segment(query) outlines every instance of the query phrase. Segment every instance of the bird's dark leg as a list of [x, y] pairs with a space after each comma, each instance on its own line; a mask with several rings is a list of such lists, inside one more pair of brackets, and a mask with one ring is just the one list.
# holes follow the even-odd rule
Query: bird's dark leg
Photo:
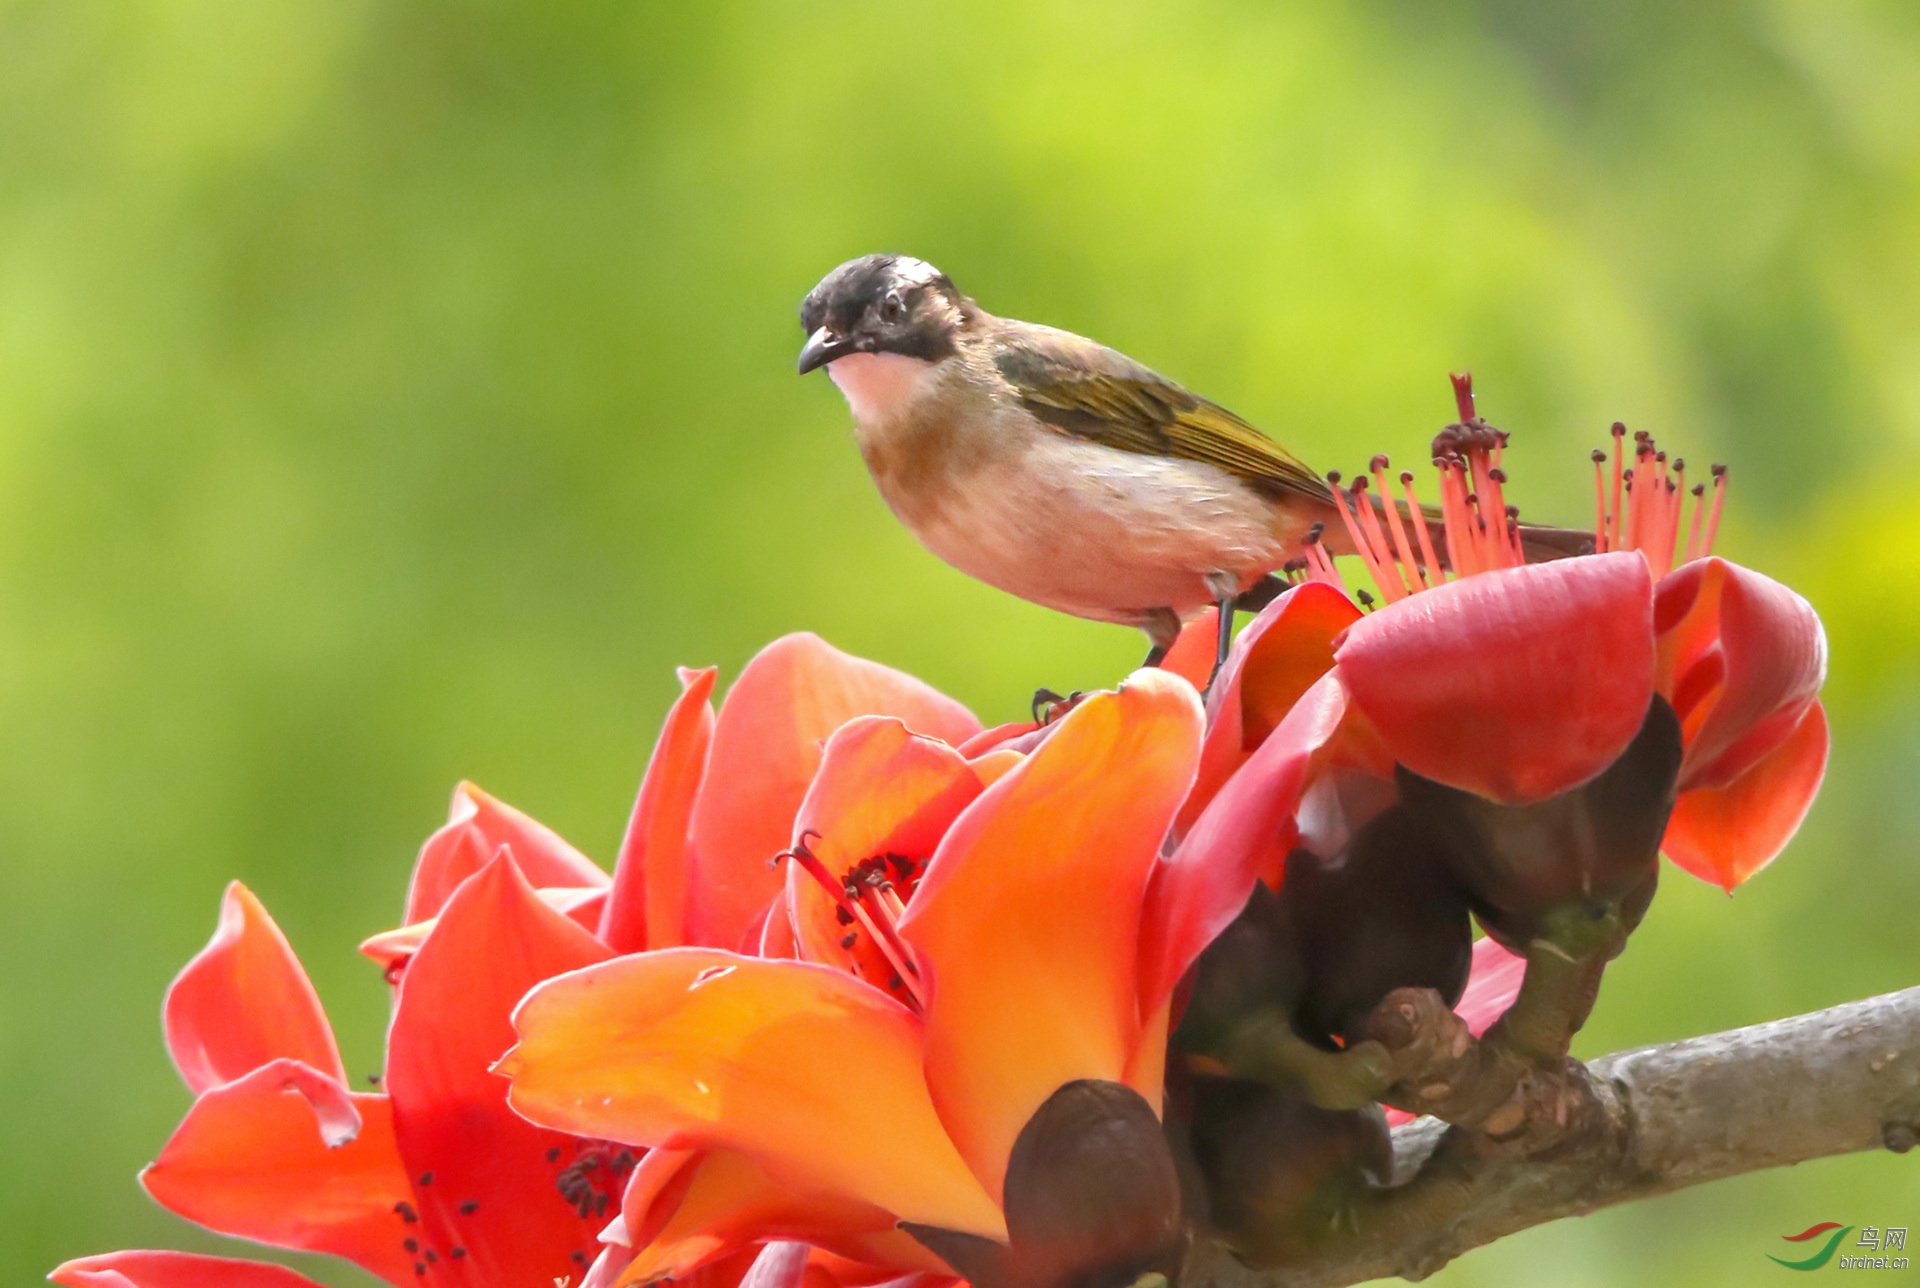
[[1215, 572], [1208, 575], [1206, 581], [1218, 612], [1215, 662], [1207, 684], [1209, 691], [1225, 665], [1231, 646], [1235, 610], [1241, 593], [1241, 580], [1238, 575], [1226, 572]]
[[1181, 631], [1181, 623], [1177, 614], [1170, 608], [1162, 607], [1144, 613], [1139, 624], [1150, 640], [1151, 648], [1142, 664], [1142, 668], [1156, 668], [1160, 666], [1178, 639]]
[[1229, 597], [1220, 600], [1217, 605], [1219, 615], [1217, 624], [1216, 659], [1208, 680], [1207, 689], [1211, 688], [1226, 663], [1231, 646], [1235, 608], [1235, 598]]

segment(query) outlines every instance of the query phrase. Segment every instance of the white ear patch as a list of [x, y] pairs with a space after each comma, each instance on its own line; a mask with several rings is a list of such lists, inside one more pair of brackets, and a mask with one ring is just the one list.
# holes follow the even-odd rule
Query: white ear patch
[[827, 373], [846, 398], [856, 420], [864, 425], [885, 420], [916, 397], [928, 379], [932, 366], [924, 360], [896, 354], [855, 353], [833, 360], [827, 367]]

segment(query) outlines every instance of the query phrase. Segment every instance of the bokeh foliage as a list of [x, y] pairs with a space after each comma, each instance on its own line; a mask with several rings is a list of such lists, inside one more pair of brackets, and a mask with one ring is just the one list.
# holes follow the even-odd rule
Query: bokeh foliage
[[[1586, 451], [1618, 416], [1694, 459], [1732, 461], [1736, 483], [1723, 549], [1802, 587], [1829, 624], [1836, 752], [1827, 794], [1790, 854], [1730, 901], [1675, 872], [1604, 994], [1584, 1055], [1814, 1008], [1920, 979], [1920, 541], [1901, 486], [1920, 462], [1920, 10], [1898, 0], [1076, 4], [511, 3], [506, 0], [0, 0], [0, 1045], [0, 1278], [27, 1284], [61, 1258], [121, 1246], [216, 1246], [145, 1203], [132, 1181], [187, 1103], [157, 1040], [160, 990], [211, 930], [223, 881], [243, 878], [273, 909], [316, 977], [354, 1069], [377, 1067], [385, 989], [351, 945], [396, 918], [409, 859], [463, 775], [533, 812], [608, 861], [679, 663], [739, 664], [772, 635], [801, 628], [922, 675], [1001, 720], [1037, 685], [1096, 687], [1122, 675], [1142, 647], [1132, 633], [1058, 618], [967, 582], [923, 553], [882, 508], [847, 439], [845, 407], [822, 378], [794, 379], [797, 298], [839, 259], [882, 247], [929, 257], [993, 309], [1093, 333], [1232, 406], [1327, 468], [1385, 450], [1412, 463], [1449, 411], [1445, 372], [1471, 366], [1492, 419], [1517, 432], [1513, 489], [1530, 516], [1585, 519]], [[1443, 1284], [1744, 1284], [1781, 1235], [1817, 1221], [1920, 1226], [1920, 1170], [1884, 1153], [1751, 1178], [1521, 1235], [1447, 1270]]]

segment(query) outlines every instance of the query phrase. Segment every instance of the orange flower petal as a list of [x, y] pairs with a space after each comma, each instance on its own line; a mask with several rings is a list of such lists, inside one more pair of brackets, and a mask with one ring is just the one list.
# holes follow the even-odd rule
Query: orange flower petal
[[71, 1260], [58, 1267], [48, 1277], [51, 1282], [71, 1288], [321, 1288], [316, 1282], [285, 1267], [259, 1262], [163, 1250], [127, 1250]]
[[346, 1079], [334, 1037], [312, 985], [279, 928], [248, 889], [236, 881], [224, 893], [218, 927], [208, 945], [188, 963], [169, 988], [163, 1008], [163, 1024], [170, 1053], [188, 1087], [197, 1094], [238, 1078], [277, 1058], [295, 1059], [338, 1081]]
[[1772, 860], [1783, 849], [1805, 817], [1824, 777], [1829, 747], [1829, 730], [1823, 707], [1817, 702], [1808, 708], [1790, 735], [1728, 786], [1683, 791], [1678, 798], [1662, 842], [1662, 850], [1682, 869], [1731, 891]]
[[691, 815], [705, 775], [715, 721], [710, 699], [718, 670], [680, 670], [683, 691], [669, 712], [647, 766], [615, 867], [614, 882], [599, 933], [602, 940], [619, 953], [684, 944]]
[[1206, 688], [1211, 677], [1217, 646], [1219, 612], [1210, 606], [1184, 625], [1174, 644], [1159, 664], [1159, 668], [1186, 679], [1198, 692]]
[[[900, 721], [887, 717], [861, 717], [848, 722], [828, 740], [819, 769], [798, 812], [794, 827], [794, 843], [811, 834], [807, 844], [832, 876], [840, 879], [859, 863], [876, 856], [896, 855], [919, 863], [929, 860], [952, 822], [983, 790], [982, 782], [959, 753], [945, 743], [911, 733]], [[851, 948], [841, 946], [851, 929], [837, 920], [838, 902], [798, 862], [787, 864], [787, 906], [801, 959], [836, 966], [883, 988], [893, 969], [863, 931]]]
[[1080, 1078], [1120, 1080], [1141, 1032], [1135, 989], [1141, 910], [1147, 879], [1174, 812], [1192, 785], [1204, 720], [1197, 695], [1186, 681], [1155, 669], [1133, 674], [1117, 693], [1093, 694], [1053, 727], [1052, 735], [1017, 768], [989, 788], [950, 828], [901, 922], [901, 933], [917, 951], [928, 990], [926, 1077], [949, 1131], [988, 1192], [998, 1195], [1014, 1139], [1033, 1112], [1062, 1084]]
[[[792, 1237], [836, 1249], [855, 1260], [872, 1258], [877, 1247], [903, 1270], [944, 1268], [938, 1259], [895, 1229], [896, 1218], [884, 1209], [823, 1194], [806, 1195], [776, 1182], [754, 1160], [733, 1150], [697, 1151], [650, 1151], [629, 1186], [623, 1215], [635, 1253], [618, 1284], [646, 1284], [662, 1278], [680, 1279], [744, 1246]], [[656, 1155], [665, 1155], [665, 1164], [649, 1169]]]
[[511, 1104], [532, 1119], [579, 1134], [671, 1149], [732, 1149], [747, 1154], [784, 1186], [886, 1208], [898, 1217], [1003, 1238], [1006, 1233], [998, 1210], [965, 1167], [935, 1114], [921, 1067], [922, 1025], [908, 1010], [843, 972], [807, 963], [763, 960], [710, 949], [681, 948], [628, 956], [548, 982], [531, 992], [515, 1014], [521, 1041], [498, 1066], [512, 1081]]
[[141, 1175], [142, 1184], [158, 1204], [218, 1232], [278, 1246], [339, 1255], [390, 1281], [405, 1282], [415, 1260], [400, 1247], [404, 1234], [393, 1207], [413, 1195], [395, 1140], [389, 1102], [383, 1095], [351, 1095], [337, 1082], [293, 1061], [275, 1061], [200, 1096], [159, 1156]]
[[[507, 1108], [505, 1082], [489, 1073], [489, 1065], [514, 1042], [510, 1013], [526, 991], [544, 979], [605, 959], [609, 952], [595, 937], [539, 900], [509, 853], [502, 854], [458, 888], [440, 915], [438, 924], [409, 964], [398, 992], [390, 1034], [385, 1085], [392, 1100], [396, 1142], [412, 1176], [434, 1177], [417, 1188], [418, 1238], [428, 1248], [466, 1247], [465, 1267], [475, 1283], [545, 1283], [571, 1272], [570, 1252], [590, 1245], [596, 1223], [578, 1216], [556, 1185], [557, 1168], [547, 1153], [557, 1147], [571, 1164], [576, 1142], [526, 1122]], [[464, 1202], [478, 1202], [482, 1220], [459, 1211]]]
[[693, 857], [689, 942], [740, 949], [780, 887], [780, 876], [767, 862], [789, 843], [795, 814], [820, 763], [823, 740], [856, 715], [895, 715], [914, 731], [958, 745], [980, 731], [979, 722], [959, 704], [904, 673], [842, 653], [811, 634], [795, 634], [773, 642], [750, 662], [725, 698], [714, 730], [709, 775], [692, 815]]
[[1638, 732], [1654, 689], [1653, 588], [1646, 561], [1634, 551], [1625, 551], [1492, 571], [1449, 583], [1371, 613], [1349, 629], [1337, 651], [1339, 670], [1354, 702], [1371, 719], [1398, 762], [1426, 777], [1507, 805], [1538, 801], [1584, 782], [1613, 762]]
[[1196, 785], [1182, 809], [1175, 829], [1184, 835], [1220, 788], [1281, 722], [1306, 691], [1333, 665], [1333, 643], [1340, 633], [1361, 617], [1361, 612], [1341, 591], [1325, 583], [1308, 582], [1287, 591], [1261, 611], [1236, 640], [1228, 661], [1207, 698], [1209, 724]]
[[546, 826], [464, 781], [454, 791], [447, 824], [434, 833], [422, 847], [409, 886], [404, 924], [417, 923], [435, 917], [460, 884], [491, 861], [502, 846], [510, 847], [522, 873], [537, 887], [608, 886], [610, 877]]
[[1686, 751], [1680, 777], [1680, 789], [1727, 786], [1795, 730], [1826, 676], [1826, 643], [1819, 619], [1806, 600], [1775, 580], [1716, 557], [1685, 565], [1659, 583], [1656, 600], [1661, 692], [1673, 702], [1681, 719]]

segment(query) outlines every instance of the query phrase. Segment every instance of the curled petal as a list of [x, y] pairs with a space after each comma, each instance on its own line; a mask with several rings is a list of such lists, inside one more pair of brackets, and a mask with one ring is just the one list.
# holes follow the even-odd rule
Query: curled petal
[[511, 1104], [529, 1118], [576, 1134], [669, 1149], [726, 1149], [746, 1154], [781, 1185], [993, 1237], [1005, 1236], [1000, 1212], [963, 1163], [935, 1113], [922, 1070], [922, 1025], [907, 1009], [840, 970], [800, 962], [768, 961], [710, 949], [681, 948], [627, 956], [550, 981], [531, 992], [515, 1014], [521, 1041], [498, 1065], [512, 1081]]
[[1192, 785], [1204, 718], [1194, 688], [1177, 676], [1145, 669], [1134, 673], [1117, 693], [1093, 694], [1066, 716], [1037, 751], [975, 801], [948, 831], [901, 923], [901, 934], [916, 949], [930, 994], [927, 1015], [927, 1078], [947, 1128], [989, 1193], [998, 1193], [1013, 1141], [1034, 1111], [1062, 1084], [1080, 1078], [1123, 1079], [1141, 1029], [1136, 987], [1141, 908], [1149, 873], [1174, 812]]
[[[557, 1185], [552, 1149], [570, 1166], [578, 1152], [575, 1141], [530, 1124], [507, 1108], [505, 1083], [487, 1069], [513, 1042], [510, 1012], [528, 989], [545, 979], [606, 958], [608, 951], [594, 936], [541, 901], [505, 852], [457, 889], [400, 982], [389, 1039], [386, 1078], [398, 1146], [411, 1175], [434, 1177], [417, 1189], [418, 1238], [427, 1248], [465, 1247], [464, 1265], [477, 1283], [546, 1283], [571, 1272], [570, 1253], [591, 1242], [592, 1213], [579, 1213]], [[497, 1218], [475, 1222], [458, 1208], [472, 1201]]]
[[681, 669], [682, 693], [670, 709], [646, 769], [615, 867], [613, 885], [598, 933], [616, 953], [684, 944], [684, 930], [689, 862], [689, 832], [694, 805], [704, 779], [715, 721], [710, 699], [718, 671], [710, 667], [699, 671]]
[[155, 1201], [177, 1214], [222, 1233], [284, 1247], [336, 1254], [394, 1282], [403, 1282], [413, 1263], [399, 1245], [403, 1234], [394, 1206], [413, 1197], [395, 1140], [389, 1104], [385, 1096], [349, 1094], [340, 1083], [292, 1060], [279, 1060], [200, 1096], [155, 1162], [142, 1173], [141, 1182]]
[[[830, 875], [842, 881], [855, 866], [876, 856], [894, 856], [916, 865], [928, 861], [951, 823], [982, 791], [982, 782], [960, 754], [945, 743], [911, 733], [899, 720], [887, 717], [861, 717], [847, 723], [828, 740], [821, 765], [797, 814], [794, 841], [805, 840]], [[844, 945], [850, 930], [836, 917], [840, 904], [796, 861], [787, 866], [787, 897], [800, 958], [852, 970], [871, 982], [886, 982], [892, 969], [867, 935], [857, 934], [851, 947]]]
[[1165, 1004], [1175, 985], [1203, 949], [1240, 914], [1261, 874], [1280, 865], [1298, 837], [1295, 816], [1315, 757], [1337, 732], [1347, 711], [1347, 695], [1336, 674], [1318, 681], [1246, 764], [1213, 799], [1171, 856], [1159, 862], [1152, 875], [1140, 936], [1139, 1004], [1147, 1015]]
[[334, 1037], [312, 985], [279, 928], [248, 889], [236, 881], [224, 893], [219, 924], [209, 944], [187, 964], [169, 988], [163, 1008], [163, 1023], [170, 1054], [188, 1087], [197, 1093], [239, 1078], [266, 1063], [281, 1058], [299, 1061], [340, 1082], [345, 1078]]
[[904, 1267], [939, 1268], [939, 1262], [894, 1229], [896, 1217], [881, 1208], [821, 1194], [807, 1195], [775, 1182], [755, 1161], [736, 1151], [649, 1151], [628, 1185], [622, 1219], [634, 1254], [617, 1281], [621, 1285], [643, 1285], [664, 1278], [679, 1280], [747, 1246], [782, 1238], [803, 1238], [817, 1245], [836, 1247], [855, 1259], [871, 1257], [876, 1249], [906, 1260], [892, 1262]]
[[71, 1260], [56, 1268], [48, 1277], [51, 1282], [70, 1288], [321, 1288], [314, 1281], [287, 1268], [267, 1263], [163, 1250], [127, 1250]]
[[1371, 719], [1396, 760], [1425, 777], [1507, 805], [1536, 802], [1584, 782], [1611, 764], [1638, 732], [1655, 684], [1652, 583], [1644, 557], [1627, 551], [1491, 571], [1447, 584], [1383, 608], [1351, 626], [1337, 652], [1338, 667], [1355, 703]]
[[435, 917], [460, 884], [489, 863], [503, 846], [510, 848], [520, 869], [534, 885], [544, 887], [608, 886], [610, 879], [597, 865], [539, 822], [494, 798], [471, 783], [463, 782], [455, 790], [449, 811], [449, 822], [427, 839], [416, 862], [407, 897], [404, 922], [409, 925]]
[[1205, 690], [1211, 677], [1216, 652], [1219, 616], [1218, 609], [1209, 607], [1184, 625], [1175, 643], [1159, 664], [1160, 668], [1187, 680], [1198, 691]]
[[1823, 780], [1829, 748], [1829, 730], [1823, 707], [1815, 701], [1784, 741], [1727, 786], [1681, 792], [1673, 811], [1660, 847], [1672, 861], [1693, 875], [1731, 891], [1772, 860], [1784, 848], [1803, 820]]
[[1038, 731], [1042, 727], [1032, 721], [1015, 721], [986, 729], [956, 746], [961, 755], [971, 761], [1001, 749], [1006, 744]]
[[1795, 730], [1825, 679], [1827, 645], [1819, 618], [1804, 598], [1770, 578], [1715, 557], [1688, 563], [1659, 583], [1656, 605], [1661, 689], [1681, 717], [1685, 750], [1680, 789], [1727, 786]]
[[822, 742], [850, 718], [871, 714], [897, 716], [910, 730], [958, 745], [980, 731], [980, 724], [965, 708], [916, 679], [882, 665], [848, 656], [811, 634], [795, 634], [773, 642], [750, 662], [725, 698], [714, 730], [708, 779], [692, 814], [693, 850], [688, 942], [740, 949], [780, 886], [780, 875], [767, 864], [788, 845], [796, 812], [822, 758]]
[[1183, 835], [1218, 790], [1272, 732], [1302, 696], [1334, 663], [1333, 641], [1362, 614], [1342, 592], [1325, 583], [1308, 582], [1283, 593], [1256, 616], [1236, 640], [1226, 665], [1208, 695], [1208, 727], [1197, 784], [1181, 811], [1178, 829]]

